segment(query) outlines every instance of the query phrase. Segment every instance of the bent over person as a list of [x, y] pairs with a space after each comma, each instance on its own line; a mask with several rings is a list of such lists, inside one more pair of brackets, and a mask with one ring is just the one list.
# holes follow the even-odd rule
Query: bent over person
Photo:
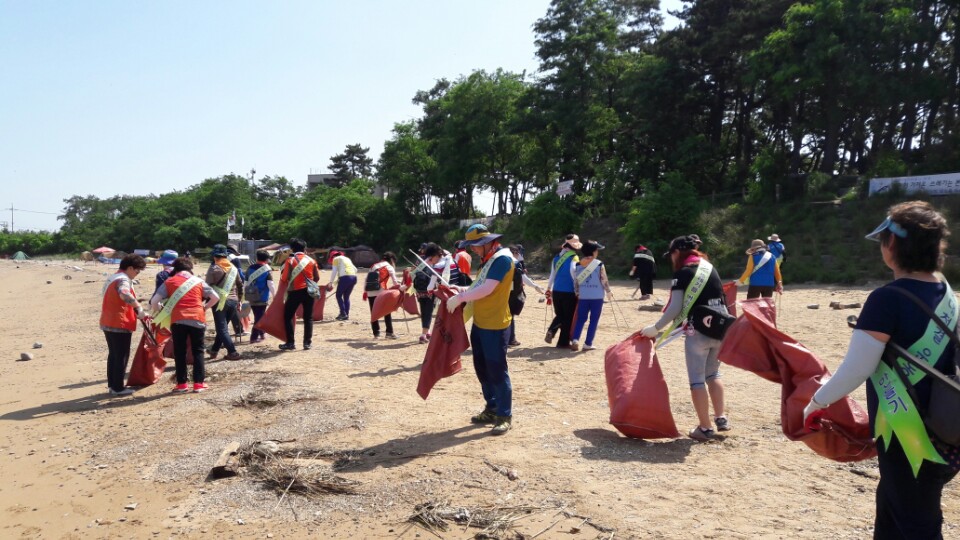
[[509, 339], [509, 329], [512, 317], [509, 307], [509, 297], [515, 271], [515, 261], [509, 249], [501, 246], [498, 240], [502, 235], [490, 233], [484, 225], [476, 224], [468, 228], [462, 245], [469, 248], [481, 258], [482, 266], [470, 288], [448, 299], [446, 307], [452, 314], [461, 303], [472, 302], [474, 324], [470, 336], [475, 369], [486, 405], [483, 411], [471, 418], [471, 423], [493, 423], [492, 434], [501, 436], [512, 428], [512, 387], [507, 364], [507, 351]]
[[100, 322], [101, 329], [104, 333], [108, 347], [107, 370], [108, 389], [111, 395], [118, 396], [131, 395], [135, 390], [125, 387], [124, 376], [129, 358], [132, 333], [136, 329], [137, 319], [144, 320], [147, 316], [140, 305], [131, 281], [145, 268], [146, 263], [142, 256], [132, 254], [124, 257], [120, 262], [119, 271], [108, 278], [104, 286]]

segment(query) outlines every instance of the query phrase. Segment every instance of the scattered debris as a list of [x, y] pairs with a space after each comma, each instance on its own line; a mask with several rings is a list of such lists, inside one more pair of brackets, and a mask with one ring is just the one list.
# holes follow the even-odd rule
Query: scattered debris
[[819, 304], [808, 304], [806, 308], [811, 309], [815, 310], [820, 308]]
[[73, 279], [71, 275], [64, 275], [63, 278], [65, 280], [71, 280]]
[[130, 503], [125, 506], [124, 505], [124, 510], [126, 510], [131, 511], [136, 509], [138, 505], [138, 503], [133, 502], [135, 503]]
[[309, 497], [332, 493], [343, 494], [355, 494], [359, 482], [335, 475], [329, 462], [325, 459], [322, 463], [319, 459], [337, 455], [329, 452], [304, 449], [280, 449], [274, 453], [263, 452], [262, 442], [250, 444], [238, 451], [237, 459], [239, 464], [246, 468], [245, 474], [259, 480], [265, 486], [280, 493], [282, 497], [289, 492], [302, 494]]
[[518, 480], [519, 476], [515, 469], [509, 469], [505, 467], [494, 464], [484, 458], [484, 463], [496, 472], [506, 477], [512, 481]]
[[850, 309], [861, 308], [862, 304], [858, 302], [856, 303], [845, 304], [838, 302], [831, 302], [830, 307], [836, 310], [845, 309]]
[[48, 285], [53, 283], [52, 281], [48, 280], [47, 279], [46, 284], [48, 284]]
[[40, 342], [36, 342], [33, 344], [33, 348], [35, 349], [39, 349], [43, 347], [43, 344]]
[[240, 442], [232, 442], [224, 448], [210, 472], [211, 478], [217, 479], [235, 476], [239, 473], [239, 458], [238, 454], [241, 446]]
[[33, 359], [34, 358], [33, 354], [25, 352], [22, 352], [20, 356], [20, 361], [29, 361]]
[[448, 502], [431, 501], [417, 505], [414, 509], [415, 513], [408, 517], [406, 521], [422, 526], [428, 531], [438, 536], [449, 529], [449, 521], [468, 527], [473, 527], [483, 529], [473, 538], [502, 538], [515, 522], [537, 512], [546, 510], [548, 508], [528, 506], [502, 507], [481, 507], [471, 508], [450, 506]]

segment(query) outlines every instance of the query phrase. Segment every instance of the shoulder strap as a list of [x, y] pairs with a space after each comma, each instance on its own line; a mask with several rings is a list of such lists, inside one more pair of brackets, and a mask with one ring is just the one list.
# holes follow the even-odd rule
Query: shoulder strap
[[760, 268], [770, 261], [773, 256], [769, 251], [765, 251], [764, 255], [761, 256], [759, 263], [755, 266], [753, 271], [751, 275], [755, 274]]
[[[960, 336], [958, 336], [956, 329], [956, 317], [954, 320], [954, 327], [951, 328], [938, 316], [934, 312], [924, 301], [911, 292], [900, 287], [890, 286], [886, 288], [897, 292], [914, 302], [932, 320], [936, 323], [945, 334], [956, 346], [960, 347]], [[954, 364], [960, 367], [960, 360], [956, 353], [954, 356]], [[952, 294], [948, 286], [946, 294]], [[900, 347], [890, 342], [887, 343], [895, 346], [895, 348]], [[920, 368], [928, 374], [932, 374], [930, 372]], [[938, 373], [940, 371], [932, 370]]]

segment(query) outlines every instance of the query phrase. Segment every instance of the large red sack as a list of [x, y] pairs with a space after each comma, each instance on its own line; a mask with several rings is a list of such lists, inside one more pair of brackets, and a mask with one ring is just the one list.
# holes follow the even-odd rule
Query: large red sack
[[282, 341], [286, 342], [286, 333], [283, 314], [284, 308], [284, 299], [288, 284], [284, 282], [280, 282], [279, 286], [274, 299], [268, 307], [258, 323], [255, 324], [254, 327]]
[[469, 339], [464, 324], [462, 303], [452, 315], [446, 310], [446, 300], [455, 293], [441, 285], [435, 292], [440, 301], [437, 317], [433, 327], [432, 336], [426, 351], [418, 383], [417, 393], [426, 400], [432, 388], [440, 379], [451, 376], [459, 372], [462, 368], [460, 355], [470, 347]]
[[794, 339], [775, 328], [774, 320], [775, 308], [772, 298], [760, 298], [741, 302], [742, 316], [730, 327], [719, 352], [719, 358], [726, 363], [754, 373], [763, 378], [782, 385], [781, 404], [781, 429], [788, 439], [803, 442], [819, 455], [840, 462], [860, 461], [876, 455], [867, 413], [858, 403], [848, 397], [838, 401], [828, 408], [819, 432], [807, 432], [803, 426], [803, 410], [821, 384], [821, 380], [830, 374], [825, 365], [809, 350]]
[[419, 303], [417, 299], [416, 295], [408, 294], [404, 293], [402, 301], [402, 307], [408, 314], [417, 316], [420, 314], [419, 309]]
[[166, 366], [162, 351], [166, 343], [170, 340], [171, 334], [165, 330], [154, 327], [152, 337], [147, 330], [143, 332], [131, 365], [127, 381], [128, 386], [144, 387], [152, 385], [159, 381]]
[[394, 312], [402, 306], [403, 298], [403, 294], [399, 289], [391, 288], [393, 289], [381, 290], [377, 296], [371, 309], [371, 317], [370, 321], [374, 322]]
[[723, 285], [723, 292], [728, 310], [731, 315], [737, 316], [737, 311], [736, 307], [738, 287], [736, 281], [732, 281]]
[[645, 439], [664, 438], [674, 438], [680, 436], [670, 409], [669, 394], [654, 348], [654, 342], [637, 332], [623, 341], [608, 348], [605, 354], [605, 371], [610, 411], [610, 423], [626, 436]]
[[[321, 294], [320, 298], [314, 300], [312, 312], [312, 321], [323, 321], [323, 313], [327, 292], [325, 287], [320, 287]], [[303, 309], [302, 304], [298, 308], [295, 315], [296, 318], [303, 318]]]
[[[166, 339], [162, 340], [165, 342], [162, 348], [164, 358], [175, 359], [173, 341], [174, 340], [170, 339], [172, 335], [168, 330], [157, 330], [158, 341], [161, 341], [159, 336], [162, 332], [166, 334]], [[188, 337], [187, 342], [187, 365], [194, 365], [194, 357], [191, 346], [191, 341]]]

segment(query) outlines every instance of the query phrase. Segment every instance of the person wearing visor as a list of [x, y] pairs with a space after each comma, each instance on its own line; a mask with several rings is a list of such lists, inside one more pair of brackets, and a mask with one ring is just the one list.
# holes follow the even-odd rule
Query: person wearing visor
[[512, 428], [512, 387], [507, 362], [507, 353], [512, 316], [509, 307], [509, 299], [516, 263], [509, 249], [501, 246], [499, 239], [502, 235], [492, 233], [481, 223], [469, 227], [461, 245], [471, 250], [480, 258], [482, 265], [475, 280], [469, 288], [449, 298], [446, 305], [449, 312], [453, 313], [461, 303], [473, 302], [473, 325], [470, 336], [475, 369], [485, 402], [485, 409], [470, 419], [473, 424], [494, 424], [491, 433], [495, 435], [503, 435]]
[[955, 349], [950, 338], [945, 339], [926, 312], [897, 288], [909, 291], [940, 316], [948, 326], [955, 329], [958, 314], [956, 298], [949, 285], [939, 272], [943, 264], [945, 239], [949, 234], [946, 219], [927, 202], [911, 200], [891, 207], [887, 218], [865, 238], [879, 242], [882, 261], [893, 273], [894, 280], [870, 293], [859, 316], [845, 357], [833, 376], [818, 389], [804, 411], [804, 425], [809, 429], [818, 429], [821, 417], [830, 418], [830, 405], [842, 399], [867, 381], [867, 406], [871, 427], [876, 438], [880, 479], [877, 486], [874, 538], [943, 538], [941, 500], [943, 488], [958, 472], [945, 459], [957, 455], [958, 448], [941, 442], [928, 432], [919, 413], [930, 404], [932, 378], [916, 368], [910, 377], [915, 390], [916, 404], [896, 370], [880, 360], [890, 340], [910, 351], [925, 351], [920, 356], [936, 369], [947, 375], [957, 372]]

